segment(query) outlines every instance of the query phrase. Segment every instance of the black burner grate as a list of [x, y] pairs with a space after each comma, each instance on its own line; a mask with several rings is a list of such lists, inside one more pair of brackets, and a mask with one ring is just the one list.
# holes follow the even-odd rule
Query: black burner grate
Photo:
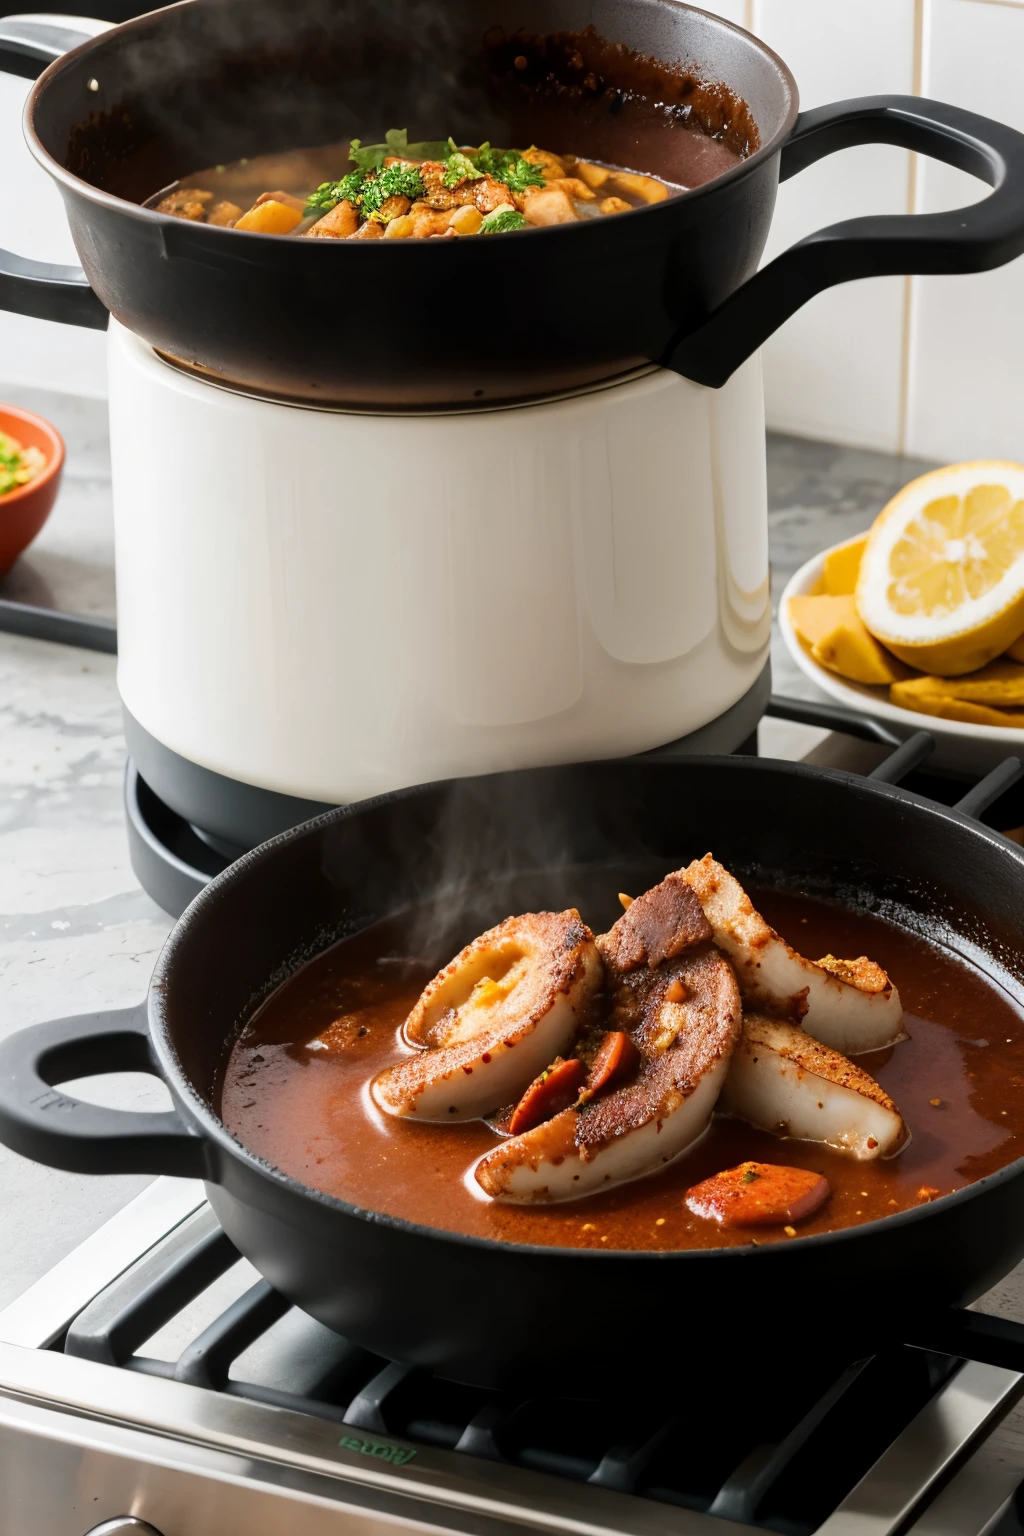
[[979, 783], [958, 776], [929, 771], [928, 760], [935, 742], [927, 730], [927, 717], [922, 717], [922, 730], [904, 743], [881, 722], [831, 703], [793, 699], [772, 694], [765, 712], [768, 716], [809, 725], [877, 743], [892, 750], [871, 776], [901, 785], [946, 806], [956, 805], [994, 829], [1005, 832], [1024, 828], [1024, 777], [1018, 758], [1009, 756]]
[[[426, 1446], [510, 1464], [797, 1536], [810, 1536], [961, 1365], [953, 1355], [898, 1344], [863, 1362], [832, 1359], [813, 1334], [794, 1340], [794, 1351], [773, 1379], [733, 1379], [714, 1397], [707, 1382], [687, 1379], [684, 1350], [665, 1399], [560, 1399], [545, 1395], [505, 1395], [440, 1380], [423, 1371], [396, 1365], [340, 1338], [290, 1305], [250, 1270], [204, 1206], [79, 1313], [56, 1348], [91, 1361], [159, 1376], [335, 1421], [357, 1434], [395, 1436]], [[1005, 1334], [995, 1354], [1024, 1357], [1024, 1329]]]

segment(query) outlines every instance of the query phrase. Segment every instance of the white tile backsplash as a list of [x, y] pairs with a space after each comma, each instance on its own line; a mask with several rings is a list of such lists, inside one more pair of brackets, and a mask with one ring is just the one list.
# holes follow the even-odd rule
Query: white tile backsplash
[[[997, 457], [1024, 461], [1024, 259], [994, 271], [967, 276], [914, 278], [913, 287], [906, 447], [910, 453], [947, 460]], [[1024, 132], [1024, 6], [968, 0], [925, 0], [922, 93], [989, 116], [994, 115]], [[944, 211], [979, 200], [989, 189], [963, 173], [932, 160], [921, 161], [919, 181], [919, 211]]]
[[[763, 354], [768, 425], [796, 433], [896, 451], [900, 433], [905, 285], [903, 278], [884, 278], [844, 285], [816, 297], [769, 341]], [[915, 0], [754, 0], [754, 30], [788, 62], [797, 80], [803, 109], [859, 95], [912, 92], [915, 74]], [[909, 192], [909, 155], [888, 146], [863, 146], [828, 157], [782, 186], [765, 259], [827, 224], [863, 215], [907, 212]]]
[[[24, 141], [20, 119], [30, 82], [0, 73], [0, 140], [3, 170], [0, 179], [0, 246], [24, 256], [64, 264], [78, 264], [59, 193], [47, 174], [36, 164]], [[105, 395], [105, 334], [0, 312], [0, 383], [46, 386], [74, 394]]]

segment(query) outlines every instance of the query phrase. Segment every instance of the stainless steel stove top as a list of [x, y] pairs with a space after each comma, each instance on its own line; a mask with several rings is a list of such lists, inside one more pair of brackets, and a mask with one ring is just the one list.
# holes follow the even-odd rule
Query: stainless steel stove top
[[94, 1531], [181, 1536], [367, 1536], [413, 1529], [492, 1535], [522, 1526], [583, 1536], [625, 1531], [634, 1536], [702, 1536], [754, 1530], [844, 1536], [983, 1536], [1006, 1519], [1015, 1486], [1024, 1478], [1024, 1436], [991, 1432], [1024, 1389], [1024, 1374], [903, 1345], [844, 1366], [817, 1360], [815, 1298], [795, 1298], [790, 1344], [776, 1380], [735, 1380], [715, 1399], [709, 1383], [687, 1379], [685, 1355], [667, 1375], [665, 1400], [578, 1402], [488, 1394], [393, 1365], [341, 1340], [284, 1302], [237, 1254], [217, 1225], [199, 1184], [161, 1178], [0, 1315], [0, 1531], [5, 1536], [83, 1536]]

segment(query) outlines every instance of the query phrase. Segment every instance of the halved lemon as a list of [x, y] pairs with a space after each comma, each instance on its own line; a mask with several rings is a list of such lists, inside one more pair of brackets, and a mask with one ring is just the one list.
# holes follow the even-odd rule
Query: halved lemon
[[1003, 652], [1024, 633], [1024, 465], [985, 460], [946, 467], [917, 478], [897, 494], [876, 518], [863, 555], [856, 590], [856, 608], [867, 629], [902, 661], [931, 674], [952, 677], [979, 668]]

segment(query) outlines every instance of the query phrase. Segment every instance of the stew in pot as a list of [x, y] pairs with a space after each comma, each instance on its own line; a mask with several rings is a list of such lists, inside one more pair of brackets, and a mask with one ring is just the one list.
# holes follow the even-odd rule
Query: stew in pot
[[[365, 146], [353, 139], [347, 152], [338, 146], [244, 159], [191, 174], [156, 201], [157, 211], [185, 219], [252, 232], [331, 239], [460, 236], [505, 233], [618, 214], [659, 202], [686, 189], [638, 172], [532, 146], [523, 150], [459, 146], [450, 138], [444, 142], [409, 144], [404, 130], [392, 130], [383, 144]], [[734, 156], [723, 146], [715, 145], [723, 161], [732, 163]], [[352, 168], [338, 177], [335, 171], [346, 159]]]

